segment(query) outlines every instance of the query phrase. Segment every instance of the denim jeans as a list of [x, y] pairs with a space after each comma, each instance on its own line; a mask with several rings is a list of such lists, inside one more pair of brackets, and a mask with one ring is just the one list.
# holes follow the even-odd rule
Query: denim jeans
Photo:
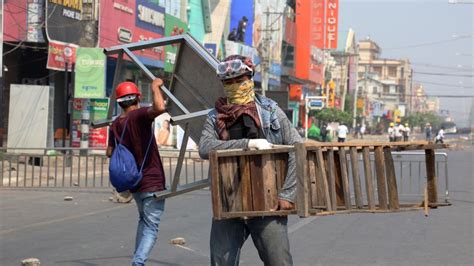
[[136, 235], [135, 249], [132, 262], [132, 266], [144, 265], [156, 241], [158, 233], [161, 216], [164, 210], [165, 200], [157, 200], [153, 197], [153, 193], [146, 192], [144, 193], [133, 193], [133, 196], [137, 205], [139, 214], [139, 218]]
[[210, 242], [211, 256], [211, 265], [228, 266], [235, 266], [239, 265], [239, 259], [242, 246], [250, 234], [257, 249], [260, 258], [266, 266], [282, 266], [293, 265], [292, 258], [290, 252], [287, 228], [287, 217], [268, 216], [249, 219], [239, 219], [213, 220], [212, 225]]

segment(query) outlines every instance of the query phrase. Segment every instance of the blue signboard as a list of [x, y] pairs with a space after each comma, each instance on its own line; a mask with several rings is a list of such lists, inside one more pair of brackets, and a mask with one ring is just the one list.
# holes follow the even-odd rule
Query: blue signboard
[[254, 19], [254, 9], [253, 0], [241, 0], [237, 1], [232, 1], [231, 8], [231, 16], [230, 27], [229, 31], [230, 33], [227, 39], [233, 41], [245, 43], [246, 45], [251, 46], [253, 45], [252, 40], [253, 29]]
[[164, 34], [165, 24], [165, 8], [158, 5], [152, 2], [144, 0], [136, 0], [136, 11], [135, 22], [136, 26], [149, 31], [162, 35]]

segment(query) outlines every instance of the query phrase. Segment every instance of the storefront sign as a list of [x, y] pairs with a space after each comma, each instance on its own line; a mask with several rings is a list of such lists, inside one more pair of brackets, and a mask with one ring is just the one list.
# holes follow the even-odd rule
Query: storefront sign
[[[98, 39], [97, 36], [97, 22], [94, 18], [94, 14], [92, 4], [81, 0], [71, 0], [67, 1], [63, 0], [46, 0], [46, 33], [49, 40], [75, 44], [84, 47], [96, 47]], [[90, 5], [90, 8], [84, 9], [86, 5]], [[87, 20], [83, 20], [83, 17], [87, 17]]]
[[48, 53], [47, 68], [54, 70], [65, 71], [66, 63], [68, 64], [67, 70], [71, 72], [72, 65], [76, 60], [76, 52], [77, 46], [72, 44], [61, 43], [61, 42], [50, 41], [48, 45]]
[[318, 48], [324, 48], [324, 1], [311, 1], [311, 22], [310, 20], [311, 28], [311, 44]]
[[165, 27], [165, 9], [157, 4], [144, 0], [136, 0], [136, 26], [149, 31], [154, 32], [158, 34], [163, 35]]
[[74, 98], [105, 98], [105, 56], [101, 48], [85, 48], [79, 47], [77, 50], [75, 72], [76, 72], [75, 79], [75, 83]]
[[339, 1], [337, 0], [326, 0], [326, 9], [325, 32], [325, 48], [328, 49], [336, 49], [337, 47], [338, 29], [338, 13]]
[[[179, 35], [184, 33], [187, 27], [186, 23], [183, 22], [179, 19], [173, 16], [166, 14], [166, 23], [165, 36], [172, 36]], [[165, 54], [164, 70], [167, 72], [173, 72], [173, 67], [175, 62], [178, 45], [166, 45], [165, 48]]]

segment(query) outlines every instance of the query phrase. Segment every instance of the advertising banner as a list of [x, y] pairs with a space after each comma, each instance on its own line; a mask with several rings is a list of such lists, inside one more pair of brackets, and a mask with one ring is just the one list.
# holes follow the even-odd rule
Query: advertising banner
[[94, 11], [92, 6], [86, 10], [84, 8], [86, 5], [86, 1], [82, 1], [76, 0], [72, 1], [56, 0], [46, 0], [46, 33], [49, 40], [75, 44], [84, 47], [97, 47], [97, 22], [94, 18]]
[[310, 22], [310, 26], [311, 32], [310, 36], [311, 40], [311, 44], [320, 49], [324, 48], [324, 13], [325, 9], [324, 5], [324, 1], [311, 1], [311, 8], [310, 12], [312, 16], [311, 15]]
[[101, 48], [85, 48], [79, 47], [76, 54], [75, 77], [75, 83], [74, 98], [105, 98], [105, 67], [106, 57]]
[[[100, 47], [109, 47], [128, 43], [160, 38], [164, 35], [165, 15], [165, 8], [157, 4], [156, 1], [134, 0], [100, 0], [100, 6], [99, 35], [99, 43]], [[150, 49], [145, 49], [135, 54], [147, 65], [162, 67], [164, 59], [164, 49], [161, 47]]]
[[[89, 100], [79, 99], [73, 99], [72, 126], [72, 147], [80, 147], [81, 141], [81, 112], [84, 107], [83, 104], [89, 104], [90, 118], [91, 121], [106, 119], [108, 110], [108, 99], [93, 99]], [[108, 132], [108, 127], [96, 128], [98, 129], [89, 128], [89, 140], [88, 138], [90, 148], [107, 148]]]
[[[252, 37], [254, 20], [254, 9], [253, 0], [240, 0], [238, 1], [232, 1], [231, 6], [231, 15], [230, 28], [229, 32], [232, 32], [228, 37], [228, 40], [244, 43], [249, 46], [253, 46], [253, 41]], [[234, 32], [236, 34], [232, 34]]]
[[26, 40], [29, 42], [39, 42], [43, 43], [45, 41], [42, 30], [43, 26], [44, 18], [44, 1], [40, 0], [28, 0], [27, 10], [27, 36]]
[[[187, 26], [186, 24], [176, 17], [167, 14], [165, 17], [165, 36], [172, 36], [179, 35], [184, 33]], [[175, 44], [173, 45], [169, 45], [165, 46], [165, 55], [164, 70], [167, 72], [172, 72], [176, 57], [176, 54], [178, 50], [179, 45]]]
[[326, 0], [326, 8], [325, 31], [325, 48], [328, 49], [335, 49], [337, 48], [338, 30], [338, 14], [339, 0]]
[[72, 44], [61, 43], [61, 42], [50, 41], [48, 45], [48, 52], [47, 69], [57, 70], [60, 71], [64, 71], [66, 62], [68, 63], [68, 71], [71, 71], [72, 65], [76, 60], [76, 52], [77, 46]]
[[3, 19], [3, 41], [11, 42], [24, 41], [26, 40], [27, 18], [27, 9], [25, 8], [27, 5], [27, 0], [5, 1], [1, 1], [4, 2], [3, 7], [4, 12], [2, 17]]

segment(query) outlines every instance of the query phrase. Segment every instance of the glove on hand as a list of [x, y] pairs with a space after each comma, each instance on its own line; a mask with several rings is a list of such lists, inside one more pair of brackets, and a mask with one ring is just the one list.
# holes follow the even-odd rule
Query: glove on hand
[[258, 150], [269, 149], [271, 149], [273, 145], [270, 143], [265, 139], [250, 139], [248, 143], [248, 148], [254, 148]]

